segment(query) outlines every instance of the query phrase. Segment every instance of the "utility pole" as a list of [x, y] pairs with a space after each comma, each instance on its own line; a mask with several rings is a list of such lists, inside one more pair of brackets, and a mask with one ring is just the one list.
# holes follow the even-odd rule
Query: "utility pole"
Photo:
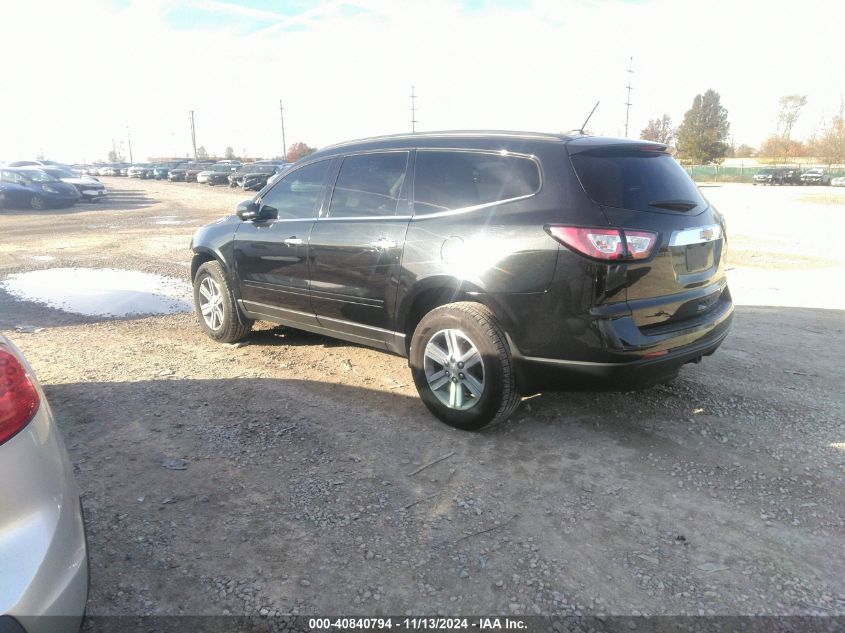
[[287, 149], [285, 136], [284, 115], [284, 110], [282, 101], [280, 98], [280, 114], [281, 120], [282, 142], [283, 150], [282, 154], [282, 158], [287, 161]]
[[418, 121], [416, 120], [415, 115], [417, 109], [415, 105], [415, 101], [417, 97], [415, 93], [415, 87], [416, 86], [412, 85], [411, 96], [410, 94], [411, 104], [411, 119], [412, 133], [415, 133], [415, 125]]
[[631, 103], [631, 91], [632, 75], [633, 71], [632, 66], [633, 57], [630, 57], [629, 62], [629, 67], [627, 71], [629, 75], [628, 83], [627, 88], [626, 113], [625, 130], [625, 137], [628, 138], [629, 119], [629, 115]]
[[194, 160], [197, 161], [197, 153], [195, 133], [194, 110], [189, 110], [190, 118], [191, 135], [192, 143]]
[[128, 149], [129, 153], [130, 163], [134, 163], [133, 159], [131, 141], [129, 126], [127, 126], [127, 133]]

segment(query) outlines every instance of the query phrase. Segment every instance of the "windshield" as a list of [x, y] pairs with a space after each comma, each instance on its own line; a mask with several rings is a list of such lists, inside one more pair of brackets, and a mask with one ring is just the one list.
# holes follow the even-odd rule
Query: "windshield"
[[57, 179], [45, 172], [40, 170], [28, 170], [20, 174], [25, 178], [32, 181], [37, 182], [56, 182]]
[[80, 174], [67, 170], [50, 168], [48, 169], [41, 170], [53, 177], [58, 179], [69, 178], [79, 178]]
[[652, 211], [662, 208], [668, 208], [665, 203], [688, 203], [690, 208], [707, 204], [696, 186], [681, 166], [668, 154], [657, 152], [603, 152], [599, 151], [574, 154], [571, 159], [578, 177], [585, 191], [593, 200], [602, 205], [637, 210]]
[[212, 167], [212, 171], [219, 172], [223, 172], [232, 171], [234, 166], [225, 164], [223, 165], [216, 165]]

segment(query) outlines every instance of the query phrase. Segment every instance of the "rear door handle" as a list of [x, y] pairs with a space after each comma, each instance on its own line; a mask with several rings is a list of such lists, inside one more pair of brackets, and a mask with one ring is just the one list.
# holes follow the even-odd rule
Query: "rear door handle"
[[374, 248], [379, 251], [384, 250], [395, 249], [398, 245], [397, 241], [382, 237], [375, 241], [370, 243], [370, 246]]
[[293, 236], [289, 238], [288, 238], [283, 241], [285, 245], [290, 246], [298, 246], [303, 244], [304, 242], [303, 240], [298, 238], [294, 236]]

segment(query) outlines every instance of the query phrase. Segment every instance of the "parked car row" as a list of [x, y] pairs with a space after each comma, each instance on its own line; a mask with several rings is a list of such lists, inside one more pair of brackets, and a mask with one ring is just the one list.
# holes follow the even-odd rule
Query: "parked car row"
[[239, 170], [231, 174], [228, 179], [230, 187], [240, 187], [245, 190], [254, 191], [258, 191], [264, 188], [270, 180], [287, 170], [292, 164], [281, 161], [259, 161], [246, 165], [242, 166]]
[[11, 166], [0, 168], [0, 208], [29, 208], [35, 210], [41, 210], [45, 208], [71, 206], [80, 200], [92, 202], [102, 199], [107, 193], [106, 187], [96, 178], [78, 173], [70, 168], [53, 163], [45, 165], [35, 166], [30, 165], [15, 167]]
[[839, 182], [834, 186], [845, 186], [845, 181], [843, 177], [832, 179], [829, 173], [825, 168], [815, 167], [802, 172], [798, 166], [778, 167], [765, 168], [753, 176], [751, 184], [770, 185], [832, 185], [834, 180]]
[[236, 160], [209, 161], [168, 161], [161, 163], [139, 163], [131, 165], [115, 163], [98, 167], [88, 166], [86, 173], [108, 176], [125, 176], [131, 178], [165, 180], [172, 182], [196, 182], [213, 186], [228, 184], [232, 188], [237, 187], [251, 191], [259, 191], [272, 179], [286, 170], [292, 163], [280, 160], [263, 160], [244, 164]]

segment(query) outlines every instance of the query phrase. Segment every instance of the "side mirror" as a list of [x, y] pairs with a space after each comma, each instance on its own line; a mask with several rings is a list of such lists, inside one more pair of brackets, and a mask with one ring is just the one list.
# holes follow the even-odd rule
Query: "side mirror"
[[259, 206], [254, 200], [248, 200], [239, 204], [236, 209], [236, 214], [241, 220], [246, 221], [257, 219], [259, 216]]

